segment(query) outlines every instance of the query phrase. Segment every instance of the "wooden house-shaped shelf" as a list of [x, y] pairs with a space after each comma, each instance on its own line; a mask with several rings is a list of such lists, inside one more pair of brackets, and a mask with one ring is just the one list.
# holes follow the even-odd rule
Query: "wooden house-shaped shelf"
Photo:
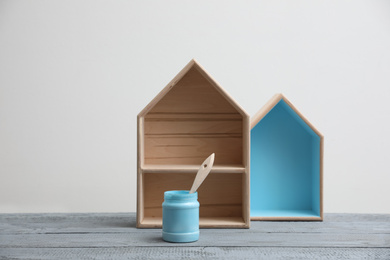
[[250, 210], [251, 220], [323, 220], [322, 190], [323, 168], [323, 135], [281, 94], [277, 94], [251, 119], [251, 145]]
[[250, 120], [248, 115], [213, 79], [195, 60], [191, 60], [182, 70], [138, 115], [138, 147], [137, 204], [137, 228], [158, 228], [162, 226], [162, 203], [164, 199], [164, 191], [173, 190], [189, 190], [195, 177], [197, 171], [202, 163], [210, 154], [215, 153], [215, 162], [210, 174], [198, 190], [198, 200], [200, 204], [200, 228], [249, 228], [250, 221], [249, 210], [249, 154]]

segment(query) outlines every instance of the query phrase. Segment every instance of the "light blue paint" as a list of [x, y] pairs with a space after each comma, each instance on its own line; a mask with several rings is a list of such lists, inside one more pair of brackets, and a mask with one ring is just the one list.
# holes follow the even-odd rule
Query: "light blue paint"
[[164, 194], [164, 201], [162, 205], [163, 211], [162, 220], [163, 218], [162, 236], [165, 241], [172, 242], [193, 242], [199, 240], [199, 203], [197, 200], [198, 196], [197, 192], [191, 194], [187, 191], [181, 190], [183, 191], [166, 191]]
[[313, 180], [312, 185], [313, 189], [312, 198], [313, 196], [312, 205], [312, 209], [316, 214], [316, 215], [320, 216], [320, 139], [318, 136], [318, 142], [317, 140], [312, 142], [312, 164]]
[[251, 131], [251, 177], [250, 188], [251, 192], [250, 199], [251, 216], [270, 217], [320, 217], [320, 138], [282, 99]]
[[318, 217], [320, 216], [313, 211], [311, 210], [293, 210], [289, 209], [291, 210], [255, 210], [251, 211], [251, 216], [273, 217]]

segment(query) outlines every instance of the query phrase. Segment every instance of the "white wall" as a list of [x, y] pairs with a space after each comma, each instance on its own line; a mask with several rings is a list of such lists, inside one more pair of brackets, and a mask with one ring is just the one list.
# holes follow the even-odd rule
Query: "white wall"
[[136, 115], [182, 68], [193, 57], [252, 115], [276, 92], [283, 92], [325, 136], [324, 212], [343, 212], [390, 213], [390, 134], [390, 2], [371, 1], [152, 1], [0, 1], [0, 212], [102, 212], [135, 211], [136, 199]]

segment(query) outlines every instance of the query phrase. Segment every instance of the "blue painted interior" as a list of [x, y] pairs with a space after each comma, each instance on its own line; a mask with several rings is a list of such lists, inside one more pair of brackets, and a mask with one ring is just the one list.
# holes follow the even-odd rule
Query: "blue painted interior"
[[250, 200], [251, 216], [264, 217], [320, 217], [320, 138], [282, 99], [251, 131], [251, 178], [250, 187], [251, 191]]

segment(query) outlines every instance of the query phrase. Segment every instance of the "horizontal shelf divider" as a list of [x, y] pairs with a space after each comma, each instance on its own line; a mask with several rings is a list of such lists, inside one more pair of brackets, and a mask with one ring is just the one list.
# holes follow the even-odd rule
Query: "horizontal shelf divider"
[[[143, 171], [141, 172], [146, 173], [163, 173], [161, 174], [168, 173], [197, 173], [200, 167], [200, 165], [146, 165], [140, 169]], [[245, 168], [244, 166], [236, 165], [214, 165], [212, 168], [210, 173], [245, 173]]]

